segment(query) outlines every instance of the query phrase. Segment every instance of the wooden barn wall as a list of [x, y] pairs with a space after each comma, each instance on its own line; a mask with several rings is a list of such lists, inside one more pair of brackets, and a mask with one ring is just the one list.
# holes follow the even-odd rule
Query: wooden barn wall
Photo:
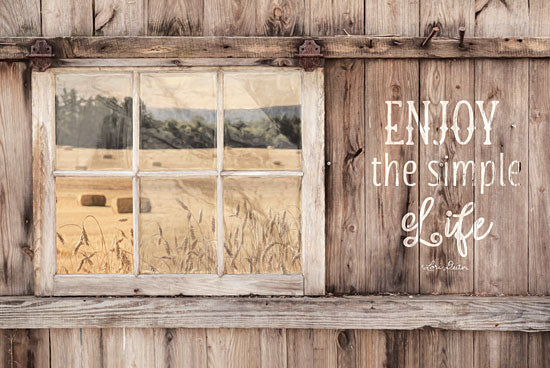
[[[550, 151], [547, 142], [550, 135], [549, 60], [367, 60], [329, 60], [326, 66], [326, 155], [331, 164], [327, 171], [327, 291], [335, 294], [358, 293], [409, 293], [550, 294], [550, 274], [546, 270], [550, 261]], [[413, 331], [182, 329], [53, 329], [49, 330], [5, 330], [0, 332], [0, 366], [11, 367], [296, 367], [550, 367], [550, 334], [444, 331], [427, 329]], [[431, 25], [438, 24], [444, 36], [456, 37], [459, 26], [464, 25], [468, 36], [550, 36], [550, 3], [545, 0], [342, 0], [0, 0], [0, 36], [139, 35], [263, 35], [284, 36], [366, 34], [416, 36], [426, 35]], [[378, 191], [367, 185], [370, 175], [368, 158], [384, 152], [382, 124], [386, 99], [430, 100], [487, 99], [496, 93], [511, 120], [518, 121], [515, 129], [500, 124], [493, 133], [501, 145], [492, 147], [474, 146], [394, 146], [390, 154], [420, 162], [447, 156], [457, 159], [482, 161], [499, 150], [526, 162], [521, 189], [512, 191], [504, 187], [481, 197], [472, 186], [430, 191], [423, 185], [407, 189], [389, 187]], [[25, 63], [0, 62], [0, 295], [30, 295], [33, 289], [32, 264], [31, 108], [29, 71]], [[416, 248], [412, 251], [401, 246], [400, 220], [405, 211], [418, 211], [419, 200], [431, 194], [436, 198], [435, 208], [456, 209], [475, 199], [483, 216], [495, 219], [497, 239], [485, 239], [482, 247], [473, 247], [473, 257], [468, 257], [468, 271], [435, 278], [432, 274], [420, 271], [420, 265], [432, 259], [456, 259], [456, 250], [449, 242], [436, 249]], [[439, 228], [441, 224], [433, 222], [427, 228]]]

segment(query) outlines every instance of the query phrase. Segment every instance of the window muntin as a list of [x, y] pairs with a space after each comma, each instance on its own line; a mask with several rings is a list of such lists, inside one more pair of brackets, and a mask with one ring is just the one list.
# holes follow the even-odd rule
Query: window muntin
[[[277, 111], [276, 102], [269, 106], [269, 94], [274, 92], [283, 95], [291, 82], [294, 90], [284, 97], [279, 97], [275, 100], [302, 104], [304, 83], [302, 70], [274, 70], [270, 68], [215, 68], [203, 70], [189, 69], [185, 71], [131, 70], [111, 70], [103, 67], [100, 73], [79, 68], [78, 72], [53, 69], [54, 80], [71, 78], [73, 74], [105, 77], [109, 73], [119, 76], [132, 76], [132, 97], [115, 92], [110, 101], [118, 98], [117, 112], [121, 117], [114, 119], [109, 116], [103, 116], [104, 121], [112, 123], [118, 128], [130, 112], [132, 116], [131, 128], [123, 130], [125, 134], [132, 133], [132, 154], [128, 165], [100, 165], [101, 160], [116, 160], [129, 146], [122, 140], [116, 140], [116, 147], [99, 147], [95, 149], [110, 149], [114, 152], [101, 152], [86, 156], [78, 165], [57, 167], [52, 173], [55, 181], [62, 183], [87, 179], [104, 184], [98, 191], [105, 191], [104, 199], [94, 197], [92, 193], [80, 193], [81, 197], [90, 204], [89, 209], [98, 210], [102, 201], [110, 203], [118, 225], [123, 224], [127, 231], [109, 225], [110, 245], [103, 239], [99, 242], [111, 258], [90, 249], [84, 255], [82, 250], [88, 246], [90, 235], [76, 250], [62, 253], [81, 257], [70, 262], [72, 268], [57, 269], [53, 284], [57, 286], [53, 294], [89, 293], [76, 290], [76, 276], [82, 281], [82, 290], [88, 285], [92, 287], [107, 275], [115, 284], [110, 290], [103, 290], [104, 294], [129, 294], [127, 285], [137, 284], [144, 288], [134, 288], [134, 293], [169, 294], [239, 294], [243, 293], [290, 294], [300, 293], [298, 283], [303, 283], [307, 269], [302, 269], [302, 260], [308, 253], [303, 247], [305, 224], [302, 220], [302, 195], [304, 170], [300, 170], [302, 162], [295, 157], [301, 157], [302, 133], [292, 141], [283, 135], [271, 142], [283, 142], [275, 147], [264, 142], [242, 147], [244, 157], [247, 149], [263, 151], [252, 156], [264, 156], [253, 165], [231, 170], [224, 168], [224, 155], [234, 147], [224, 146], [224, 125], [231, 123], [231, 119], [224, 119], [224, 113], [231, 110], [224, 97], [231, 94], [224, 90], [227, 74], [235, 83], [241, 74], [249, 91], [242, 100], [251, 99], [259, 107], [249, 115], [264, 117], [266, 131], [275, 124], [281, 124], [280, 117], [292, 111], [294, 120], [300, 123], [306, 106], [285, 105]], [[212, 106], [212, 94], [216, 103], [216, 126], [212, 127], [212, 113], [206, 109], [199, 109], [202, 115], [200, 122], [209, 126], [210, 138], [215, 127], [215, 146], [199, 140], [199, 145], [171, 145], [163, 149], [169, 152], [158, 155], [159, 148], [147, 144], [139, 130], [152, 128], [142, 123], [147, 108], [146, 101], [156, 100], [157, 105], [182, 105], [185, 98], [172, 91], [188, 84], [187, 95], [194, 93], [200, 94], [201, 103]], [[110, 195], [105, 182], [114, 179], [131, 181], [132, 193], [119, 196]], [[175, 290], [153, 291], [146, 280], [156, 275], [176, 282]], [[120, 265], [92, 266], [89, 261], [94, 259], [112, 259], [112, 253], [127, 255], [132, 252], [133, 257], [127, 258]], [[195, 264], [183, 255], [174, 253], [194, 242], [201, 245], [197, 251], [187, 252], [198, 259], [209, 259]], [[261, 96], [257, 80], [263, 78], [277, 82]], [[214, 80], [216, 89], [214, 94], [203, 86], [197, 88], [192, 82]], [[281, 228], [269, 234], [262, 230], [261, 222], [284, 228], [286, 232], [281, 238]], [[201, 285], [207, 285], [215, 281], [220, 284], [212, 289], [197, 292]], [[123, 253], [118, 245], [133, 239], [134, 248], [125, 247]], [[77, 224], [86, 221], [97, 223], [96, 219], [85, 216], [81, 219], [74, 219]], [[133, 278], [129, 279], [122, 275], [108, 276], [108, 273], [133, 273]], [[167, 190], [179, 191], [180, 199], [166, 194]], [[282, 154], [287, 149], [294, 150], [289, 161]], [[200, 156], [192, 166], [186, 166], [191, 160], [189, 155]], [[317, 120], [311, 132], [315, 136], [320, 125]], [[208, 154], [194, 155], [195, 150], [209, 150]], [[57, 147], [70, 153], [76, 147]], [[182, 238], [174, 234], [178, 230], [188, 234]], [[206, 236], [197, 237], [198, 230], [205, 234], [207, 227], [209, 232]], [[198, 187], [211, 189], [198, 191], [207, 193], [193, 193]], [[228, 115], [238, 116], [242, 111], [231, 111]], [[67, 226], [78, 232], [83, 226]], [[187, 226], [176, 223], [178, 219], [188, 222]], [[148, 149], [158, 151], [147, 158]], [[216, 167], [212, 171], [211, 158], [215, 159]], [[317, 84], [310, 88], [319, 90], [322, 85]], [[75, 275], [71, 272], [90, 273], [86, 275]], [[160, 84], [166, 88], [159, 88], [160, 93], [154, 88]], [[240, 121], [241, 125], [247, 127], [247, 121]], [[161, 230], [159, 220], [165, 221]], [[71, 212], [60, 210], [59, 215]], [[206, 229], [197, 229], [199, 223]], [[189, 221], [194, 222], [192, 231]], [[139, 206], [141, 211], [132, 211]], [[272, 205], [266, 204], [268, 197]], [[240, 160], [234, 160], [238, 167]], [[234, 232], [238, 228], [237, 239]], [[274, 163], [282, 160], [284, 164]], [[183, 157], [176, 160], [171, 157]], [[80, 205], [84, 202], [73, 202]]]

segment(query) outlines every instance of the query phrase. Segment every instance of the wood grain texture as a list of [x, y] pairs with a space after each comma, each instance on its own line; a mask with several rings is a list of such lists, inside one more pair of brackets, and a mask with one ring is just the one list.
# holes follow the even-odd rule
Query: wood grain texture
[[0, 2], [0, 36], [4, 37], [9, 36], [39, 36], [41, 33], [41, 20], [40, 18], [41, 4], [40, 0], [4, 0]]
[[337, 366], [336, 341], [336, 335], [338, 331], [334, 330], [293, 329], [287, 330], [287, 367], [294, 367], [315, 368], [320, 367], [333, 367]]
[[227, 0], [223, 1], [211, 0], [204, 0], [204, 6], [205, 10], [203, 24], [204, 35], [211, 36], [252, 36], [256, 34], [256, 3], [252, 0]]
[[99, 328], [103, 327], [206, 328], [248, 328], [385, 329], [414, 329], [428, 327], [456, 330], [550, 331], [550, 299], [546, 297], [471, 297], [442, 295], [436, 296], [311, 297], [289, 298], [262, 297], [242, 298], [209, 297], [205, 298], [159, 298], [57, 297], [46, 298], [28, 297], [1, 297], [0, 302], [0, 328], [6, 329], [19, 328], [71, 328], [80, 327]]
[[23, 367], [50, 368], [49, 361], [50, 352], [49, 349], [49, 329], [36, 329], [34, 330], [22, 329], [16, 330], [0, 330], [0, 365], [3, 367]]
[[56, 0], [42, 0], [42, 35], [49, 37], [58, 37], [75, 35], [84, 36], [94, 35], [93, 22], [94, 17], [93, 0], [72, 0], [68, 1]]
[[154, 329], [155, 362], [154, 367], [158, 367], [207, 368], [207, 338], [205, 329], [195, 329], [169, 328], [167, 329]]
[[370, 35], [380, 35], [415, 36], [419, 36], [419, 11], [420, 1], [402, 0], [389, 0], [385, 1], [365, 1], [365, 34]]
[[459, 38], [459, 28], [464, 27], [466, 36], [470, 37], [474, 34], [475, 18], [474, 12], [475, 0], [464, 0], [459, 2], [452, 0], [441, 0], [437, 1], [420, 1], [420, 34], [424, 36], [429, 34], [433, 26], [438, 26], [440, 30], [437, 36], [440, 37]]
[[324, 109], [325, 105], [324, 92], [324, 68], [318, 68], [314, 71], [303, 73], [302, 112], [302, 118], [304, 122], [302, 126], [302, 161], [305, 163], [302, 168], [304, 175], [302, 181], [302, 227], [304, 295], [325, 295], [325, 270], [326, 266], [325, 253], [325, 190], [324, 186], [325, 178], [325, 136], [324, 132], [325, 124]]
[[33, 289], [32, 262], [33, 257], [32, 234], [32, 181], [31, 116], [30, 75], [26, 65], [21, 63], [0, 63], [0, 81], [5, 88], [0, 88], [0, 226], [0, 291], [0, 295], [20, 295], [31, 294]]
[[147, 0], [147, 34], [151, 36], [201, 36], [203, 31], [203, 24], [204, 4], [204, 0]]
[[[384, 171], [386, 154], [389, 161], [397, 161], [400, 165], [409, 160], [418, 161], [418, 132], [413, 132], [414, 146], [400, 145], [386, 145], [386, 101], [400, 101], [404, 107], [392, 106], [392, 123], [400, 127], [392, 137], [396, 142], [406, 136], [405, 126], [407, 101], [418, 101], [419, 95], [418, 85], [419, 71], [418, 61], [366, 61], [365, 102], [366, 114], [365, 143], [365, 166], [366, 177], [365, 182], [366, 214], [366, 265], [370, 266], [365, 270], [367, 283], [364, 291], [374, 293], [392, 292], [417, 293], [419, 288], [419, 247], [406, 248], [402, 243], [405, 235], [401, 228], [401, 219], [408, 212], [418, 213], [418, 185], [414, 187], [405, 186], [401, 176], [396, 177], [392, 169], [386, 187]], [[377, 167], [376, 182], [382, 186], [375, 186], [373, 158], [383, 162]], [[415, 173], [409, 180], [418, 184], [418, 177]], [[396, 179], [400, 182], [399, 186], [395, 186]]]
[[419, 333], [421, 350], [420, 359], [420, 367], [439, 367], [454, 368], [473, 367], [473, 345], [474, 333], [470, 331], [452, 331], [429, 329], [424, 329]]
[[[529, 288], [529, 294], [550, 295], [550, 274], [547, 269], [550, 262], [550, 242], [548, 234], [550, 233], [550, 164], [550, 149], [547, 143], [547, 139], [550, 135], [550, 96], [548, 92], [548, 86], [550, 82], [550, 62], [546, 60], [531, 60], [529, 67], [529, 154]], [[550, 2], [535, 0], [530, 2], [530, 35], [550, 36], [550, 24], [547, 20], [550, 15]]]
[[[448, 164], [451, 174], [453, 170], [452, 163], [460, 160], [466, 162], [474, 160], [475, 143], [460, 145], [450, 130], [442, 145], [434, 145], [431, 141], [426, 145], [421, 140], [419, 144], [420, 190], [420, 202], [429, 197], [435, 198], [432, 214], [424, 224], [424, 238], [435, 232], [442, 233], [447, 217], [446, 212], [450, 211], [455, 214], [459, 213], [466, 204], [474, 201], [473, 168], [466, 176], [465, 183], [460, 175], [456, 187], [452, 181], [441, 180], [436, 187], [428, 184], [434, 184], [435, 179], [427, 170], [429, 161], [436, 161], [441, 165]], [[454, 107], [459, 100], [474, 101], [474, 65], [472, 61], [438, 61], [422, 61], [420, 65], [421, 101], [430, 101], [429, 112], [429, 126], [435, 140], [441, 139], [442, 109], [439, 101], [449, 101], [445, 120], [448, 127], [452, 126]], [[457, 248], [457, 240], [453, 238], [444, 238], [441, 245], [437, 247], [420, 246], [420, 293], [473, 293], [474, 257], [474, 240], [469, 238], [466, 258], [462, 257]], [[438, 265], [446, 265], [450, 262], [466, 266], [468, 270], [454, 271], [436, 271], [424, 269], [433, 262]], [[467, 109], [462, 108], [459, 115], [459, 125], [461, 134], [465, 131], [469, 124]], [[463, 223], [465, 229], [470, 229], [474, 221], [467, 217]], [[445, 173], [440, 166], [436, 166], [439, 174]], [[422, 119], [425, 109], [420, 107]]]
[[[84, 37], [77, 36], [62, 38], [45, 38], [53, 47], [56, 59], [72, 59], [163, 58], [261, 58], [265, 59], [286, 58], [295, 58], [298, 52], [298, 48], [305, 39], [301, 37], [132, 37]], [[325, 59], [336, 58], [393, 59], [429, 59], [512, 58], [550, 58], [550, 37], [481, 38], [465, 38], [465, 48], [459, 48], [457, 39], [433, 39], [430, 43], [430, 47], [419, 47], [425, 38], [409, 37], [330, 36], [314, 37], [321, 47]], [[25, 37], [2, 37], [0, 43], [16, 43], [12, 45], [0, 47], [0, 60], [25, 60], [30, 47], [37, 39]]]
[[326, 105], [326, 159], [330, 164], [326, 171], [326, 222], [327, 242], [326, 246], [327, 276], [327, 291], [335, 294], [360, 292], [365, 291], [365, 271], [368, 267], [365, 257], [365, 158], [364, 87], [365, 79], [364, 62], [351, 60], [327, 61], [326, 68], [327, 79], [325, 83]]
[[528, 366], [531, 368], [550, 368], [550, 333], [546, 332], [545, 333], [529, 334], [529, 348], [528, 346], [529, 354], [529, 361]]
[[306, 1], [306, 19], [308, 19], [307, 29], [309, 30], [308, 34], [313, 36], [360, 35], [364, 34], [365, 21], [364, 14], [365, 3], [359, 0], [341, 1], [317, 0], [315, 1]]
[[137, 36], [146, 34], [146, 11], [145, 0], [95, 0], [94, 3], [94, 34], [97, 36]]
[[287, 368], [287, 329], [260, 329], [260, 347], [261, 355], [260, 359], [262, 368]]
[[512, 368], [519, 367], [528, 367], [528, 335], [521, 332], [510, 332], [506, 333], [490, 331], [475, 332], [474, 365], [475, 368], [490, 367]]
[[419, 367], [419, 335], [424, 331], [386, 331], [366, 330], [360, 332], [358, 336], [357, 363], [357, 367], [403, 367], [408, 368]]
[[261, 360], [260, 333], [259, 329], [243, 329], [236, 328], [232, 329], [207, 329], [207, 343], [208, 367], [217, 368], [228, 368], [233, 367], [237, 368], [256, 367], [261, 367]]
[[[479, 129], [475, 131], [476, 159], [478, 163], [493, 160], [498, 163], [503, 153], [506, 169], [514, 159], [520, 162], [520, 174], [514, 179], [520, 186], [512, 186], [509, 182], [503, 181], [505, 186], [501, 185], [498, 170], [495, 170], [495, 183], [481, 195], [480, 186], [476, 187], [475, 201], [476, 205], [475, 214], [477, 218], [483, 217], [494, 224], [490, 236], [476, 243], [475, 252], [475, 292], [483, 294], [526, 294], [528, 290], [528, 221], [528, 180], [529, 176], [528, 157], [528, 61], [506, 61], [484, 60], [476, 62], [476, 101], [501, 101], [496, 111], [491, 134], [491, 145], [484, 145], [484, 132]], [[481, 121], [480, 111], [476, 111], [476, 121]]]
[[304, 22], [305, 14], [304, 1], [296, 0], [259, 0], [256, 6], [256, 30], [255, 34], [261, 36], [298, 36], [304, 34]]

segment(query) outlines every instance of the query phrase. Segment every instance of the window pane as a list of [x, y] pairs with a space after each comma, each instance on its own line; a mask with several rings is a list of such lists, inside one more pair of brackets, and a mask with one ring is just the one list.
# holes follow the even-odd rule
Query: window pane
[[298, 273], [302, 272], [301, 259], [301, 213], [300, 198], [301, 178], [224, 178], [224, 220], [225, 228], [224, 261], [226, 273], [231, 274], [281, 273], [285, 274]]
[[105, 73], [100, 75], [80, 74], [61, 74], [56, 77], [55, 113], [56, 119], [56, 169], [61, 170], [101, 170], [130, 169], [132, 164], [132, 80], [130, 75]]
[[133, 265], [132, 192], [132, 182], [130, 178], [56, 178], [57, 262], [57, 272], [61, 274], [74, 273], [98, 273], [102, 274], [123, 273], [132, 273]]
[[225, 74], [224, 91], [224, 143], [225, 147], [224, 156], [224, 170], [299, 170], [301, 166], [301, 76], [300, 72], [290, 73], [229, 73]]
[[162, 74], [145, 74], [141, 76], [141, 122], [140, 133], [141, 137], [140, 166], [142, 170], [174, 170], [197, 169], [216, 169], [216, 75], [212, 73], [164, 73]]
[[[216, 177], [205, 178], [165, 179], [142, 178], [140, 183], [142, 203], [142, 211], [140, 215], [140, 241], [141, 273], [217, 273], [216, 192]], [[143, 201], [149, 202], [148, 206], [143, 206]]]

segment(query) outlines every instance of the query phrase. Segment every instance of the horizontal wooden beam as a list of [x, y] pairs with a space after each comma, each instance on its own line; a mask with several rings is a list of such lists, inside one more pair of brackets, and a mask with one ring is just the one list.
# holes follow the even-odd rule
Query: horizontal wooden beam
[[[285, 65], [289, 62], [283, 59], [296, 58], [299, 44], [304, 41], [305, 37], [67, 37], [63, 38], [46, 38], [47, 42], [52, 45], [56, 60], [73, 59], [152, 58], [171, 59], [172, 65], [186, 64], [180, 59], [193, 58], [254, 58], [256, 63], [272, 65]], [[550, 37], [526, 38], [519, 37], [501, 38], [466, 38], [461, 48], [458, 39], [434, 38], [425, 47], [421, 46], [425, 38], [402, 37], [337, 36], [313, 37], [321, 46], [325, 58], [545, 58], [550, 57]], [[33, 38], [0, 38], [0, 60], [19, 60], [27, 58], [31, 45], [37, 40]], [[57, 61], [63, 66], [63, 61]]]
[[339, 297], [266, 297], [226, 298], [222, 297], [202, 298], [193, 297], [189, 298], [175, 297], [170, 298], [138, 297], [109, 298], [103, 297], [0, 297], [0, 329], [39, 328], [117, 327], [200, 328], [305, 328], [328, 329], [394, 329], [407, 330], [428, 327], [453, 330], [525, 331], [529, 332], [550, 331], [550, 297], [481, 297], [440, 295], [442, 296], [361, 296]]

